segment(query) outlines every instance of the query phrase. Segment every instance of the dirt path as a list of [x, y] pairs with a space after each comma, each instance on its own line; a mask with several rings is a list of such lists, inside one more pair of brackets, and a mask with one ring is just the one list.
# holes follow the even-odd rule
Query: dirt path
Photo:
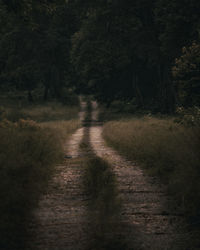
[[[132, 243], [137, 249], [150, 249], [154, 250], [167, 249], [182, 249], [185, 235], [179, 232], [178, 227], [182, 228], [183, 218], [179, 212], [172, 207], [172, 203], [166, 193], [164, 187], [160, 185], [156, 178], [146, 176], [144, 172], [137, 166], [118, 155], [118, 153], [106, 145], [102, 137], [102, 126], [96, 125], [94, 121], [90, 129], [90, 142], [96, 155], [108, 161], [113, 166], [113, 170], [116, 174], [119, 187], [119, 191], [122, 198], [123, 207], [122, 212], [122, 220], [126, 226], [124, 234], [128, 237], [128, 241]], [[92, 116], [97, 120], [98, 113], [97, 108], [97, 104], [93, 101], [93, 110], [94, 114]]]
[[[111, 169], [117, 177], [118, 189], [122, 202], [122, 209], [120, 215], [123, 227], [121, 228], [122, 234], [128, 243], [128, 250], [144, 250], [148, 249], [155, 250], [184, 249], [184, 238], [185, 236], [180, 229], [183, 224], [183, 219], [179, 212], [170, 206], [171, 202], [164, 189], [155, 178], [146, 176], [144, 172], [137, 166], [120, 156], [112, 149], [106, 145], [102, 137], [102, 124], [98, 122], [98, 108], [96, 102], [92, 102], [92, 108], [91, 121], [84, 124], [86, 126], [77, 130], [66, 145], [65, 149], [66, 157], [64, 164], [57, 167], [56, 173], [50, 184], [47, 194], [41, 199], [39, 207], [35, 213], [36, 222], [33, 230], [35, 235], [34, 243], [31, 249], [37, 250], [74, 250], [85, 249], [88, 244], [92, 220], [88, 222], [88, 215], [87, 198], [83, 191], [82, 181], [83, 173], [83, 163], [88, 156], [87, 153], [80, 152], [80, 144], [88, 144], [89, 151], [90, 156], [95, 154], [109, 162]], [[81, 100], [82, 111], [79, 116], [83, 123], [85, 117], [86, 103]]]
[[[87, 234], [86, 236], [87, 228], [85, 196], [83, 192], [82, 183], [82, 164], [83, 160], [80, 156], [79, 151], [79, 146], [82, 139], [84, 129], [80, 128], [71, 136], [70, 141], [66, 143], [65, 148], [66, 155], [64, 163], [56, 168], [56, 173], [49, 186], [47, 194], [42, 197], [38, 208], [35, 212], [35, 221], [34, 221], [32, 233], [35, 237], [32, 243], [32, 245], [28, 247], [35, 250], [74, 250], [83, 249], [83, 248], [87, 241]], [[85, 110], [86, 104], [81, 99], [81, 105], [82, 109], [79, 115], [81, 121], [83, 121], [85, 116]]]

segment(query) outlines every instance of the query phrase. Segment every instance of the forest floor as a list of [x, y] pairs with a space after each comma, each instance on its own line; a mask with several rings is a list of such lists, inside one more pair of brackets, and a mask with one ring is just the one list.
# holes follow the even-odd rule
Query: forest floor
[[[66, 154], [65, 159], [62, 165], [57, 167], [56, 173], [49, 185], [48, 192], [42, 198], [40, 202], [39, 207], [35, 212], [34, 217], [30, 225], [30, 229], [32, 237], [28, 249], [49, 250], [70, 250], [89, 249], [93, 250], [98, 249], [119, 249], [123, 250], [130, 249], [143, 250], [150, 249], [155, 250], [174, 249], [193, 249], [188, 247], [188, 240], [187, 227], [183, 216], [174, 205], [172, 198], [168, 195], [165, 187], [160, 183], [156, 177], [148, 177], [140, 167], [122, 157], [112, 149], [106, 145], [102, 137], [102, 123], [98, 121], [98, 107], [96, 102], [92, 102], [92, 109], [90, 118], [87, 118], [86, 102], [81, 101], [82, 110], [80, 113], [80, 118], [83, 126], [75, 132], [66, 144]], [[85, 162], [94, 157], [98, 157], [106, 161], [110, 167], [110, 171], [115, 176], [117, 185], [116, 189], [117, 195], [120, 199], [121, 209], [118, 218], [119, 226], [117, 231], [109, 230], [106, 223], [99, 225], [95, 222], [95, 213], [91, 214], [88, 207], [88, 202], [91, 198], [89, 194], [85, 192], [84, 183]], [[98, 240], [102, 240], [101, 234], [97, 232], [98, 230], [105, 231], [110, 236], [112, 233], [112, 238], [119, 238], [121, 242], [115, 241], [115, 245], [112, 240], [106, 245], [98, 245]], [[102, 206], [102, 202], [106, 203], [107, 201], [101, 201], [99, 206]], [[104, 221], [103, 214], [100, 213], [102, 217], [101, 220]], [[104, 204], [105, 207], [110, 204]]]

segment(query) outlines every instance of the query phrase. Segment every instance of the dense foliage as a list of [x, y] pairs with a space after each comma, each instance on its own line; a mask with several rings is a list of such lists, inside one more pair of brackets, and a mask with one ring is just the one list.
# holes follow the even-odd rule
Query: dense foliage
[[[189, 1], [169, 0], [156, 0], [152, 1], [146, 0], [124, 1], [120, 0], [110, 1], [88, 1], [87, 11], [80, 28], [73, 36], [72, 53], [72, 63], [74, 64], [79, 75], [80, 88], [86, 86], [95, 93], [98, 99], [108, 103], [117, 99], [132, 101], [136, 106], [162, 112], [172, 112], [178, 102], [177, 98], [178, 94], [176, 84], [174, 84], [171, 73], [171, 69], [176, 57], [180, 56], [182, 47], [191, 44], [193, 40], [198, 40], [200, 23], [198, 15], [200, 8], [200, 3], [196, 0]], [[192, 95], [196, 92], [193, 89]]]
[[0, 16], [1, 14], [0, 29], [1, 37], [0, 42], [1, 86], [7, 89], [16, 88], [16, 89], [27, 90], [29, 101], [33, 99], [31, 91], [42, 86], [44, 89], [44, 99], [47, 99], [49, 91], [54, 97], [61, 98], [63, 87], [67, 85], [69, 87], [70, 83], [69, 74], [70, 69], [69, 64], [70, 38], [75, 28], [76, 24], [73, 13], [65, 1], [49, 1], [43, 0], [39, 1], [27, 0], [13, 1], [0, 1]]
[[[0, 85], [5, 89], [15, 88], [27, 90], [30, 102], [32, 99], [31, 91], [39, 87], [44, 89], [44, 99], [48, 98], [49, 92], [55, 98], [63, 98], [64, 89], [71, 89], [81, 92], [95, 94], [97, 99], [109, 105], [114, 100], [122, 100], [126, 102], [130, 102], [138, 108], [149, 109], [155, 112], [174, 112], [176, 105], [190, 106], [199, 104], [199, 98], [196, 91], [199, 91], [199, 70], [196, 70], [195, 82], [186, 74], [180, 73], [180, 68], [185, 69], [179, 62], [183, 47], [194, 46], [199, 46], [200, 20], [199, 21], [200, 4], [199, 0], [133, 0], [84, 0], [42, 0], [38, 1], [28, 0], [19, 1], [15, 0], [6, 1], [0, 0], [0, 36]], [[185, 55], [183, 60], [190, 60], [190, 64], [196, 64], [199, 59], [199, 53], [192, 52], [190, 59]], [[175, 74], [175, 81], [173, 81], [172, 68], [175, 64], [179, 72]], [[185, 87], [180, 87], [180, 74]], [[195, 101], [191, 101], [194, 95]]]
[[176, 59], [176, 63], [174, 67], [173, 68], [173, 74], [178, 90], [179, 101], [183, 104], [188, 107], [196, 105], [196, 106], [200, 106], [200, 44], [194, 43], [189, 48], [183, 47], [182, 54], [179, 58]]

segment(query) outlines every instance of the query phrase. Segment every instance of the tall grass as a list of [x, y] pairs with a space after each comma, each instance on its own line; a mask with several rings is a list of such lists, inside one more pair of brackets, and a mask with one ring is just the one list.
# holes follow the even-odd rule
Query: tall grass
[[146, 117], [142, 119], [134, 119], [105, 123], [103, 134], [106, 141], [130, 159], [137, 162], [146, 168], [150, 174], [157, 174], [164, 182], [168, 184], [170, 190], [176, 197], [179, 203], [181, 204], [188, 215], [200, 215], [200, 135], [200, 131], [199, 127], [186, 127], [180, 124], [174, 123], [172, 119], [161, 119], [149, 117]]
[[18, 123], [4, 122], [0, 123], [0, 136], [1, 140], [0, 145], [0, 174], [1, 178], [0, 185], [0, 193], [1, 197], [0, 210], [0, 245], [1, 249], [17, 249], [23, 246], [15, 245], [19, 242], [21, 230], [24, 226], [25, 220], [30, 211], [37, 203], [40, 194], [46, 186], [49, 179], [53, 171], [53, 165], [57, 163], [62, 157], [62, 150], [61, 145], [58, 141], [55, 134], [51, 133], [49, 130], [43, 129], [38, 126], [33, 122], [29, 121], [29, 122], [20, 120]]
[[69, 135], [71, 135], [76, 129], [80, 127], [80, 121], [76, 119], [72, 119], [74, 120], [64, 121], [65, 120], [56, 121], [51, 121], [38, 123], [38, 125], [42, 128], [44, 128], [52, 130], [55, 135], [56, 133], [57, 138], [59, 138], [59, 141], [63, 143], [64, 142], [68, 139]]
[[[0, 206], [0, 249], [24, 249], [24, 239], [26, 230], [26, 220], [37, 205], [41, 194], [45, 191], [54, 172], [56, 164], [61, 163], [64, 155], [63, 149], [63, 145], [69, 135], [78, 128], [80, 124], [77, 119], [69, 120], [77, 116], [78, 107], [72, 108], [58, 105], [56, 106], [33, 107], [25, 108], [15, 113], [16, 109], [13, 109], [9, 116], [2, 112], [0, 126], [0, 195], [1, 199]], [[32, 120], [24, 120], [31, 117], [38, 121], [44, 121], [38, 123]], [[19, 119], [23, 116], [25, 119]], [[4, 118], [9, 118], [9, 121]]]
[[50, 102], [42, 105], [38, 105], [20, 106], [11, 105], [7, 106], [0, 106], [0, 119], [6, 119], [14, 122], [19, 120], [20, 119], [29, 119], [34, 120], [38, 122], [52, 121], [65, 120], [69, 120], [77, 118], [77, 115], [79, 108], [78, 106], [69, 106], [63, 105], [59, 103], [54, 102]]

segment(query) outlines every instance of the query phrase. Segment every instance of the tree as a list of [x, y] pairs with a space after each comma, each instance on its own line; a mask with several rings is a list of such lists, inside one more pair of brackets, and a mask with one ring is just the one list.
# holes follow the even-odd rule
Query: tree
[[190, 107], [196, 105], [196, 106], [200, 106], [200, 44], [194, 42], [191, 46], [187, 47], [183, 47], [182, 51], [182, 55], [178, 58], [177, 58], [175, 62], [175, 66], [172, 68], [172, 72], [174, 79], [175, 83], [177, 87], [179, 99], [180, 104], [184, 106], [185, 107]]
[[46, 100], [49, 93], [56, 98], [61, 98], [62, 90], [70, 82], [66, 83], [69, 78], [67, 76], [70, 71], [70, 59], [69, 55], [70, 51], [71, 41], [70, 37], [76, 28], [76, 24], [74, 14], [70, 4], [63, 0], [54, 0], [50, 1], [42, 0], [38, 1], [28, 0], [19, 1], [15, 0], [11, 1], [1, 1], [0, 7], [2, 15], [11, 23], [9, 27], [4, 26], [2, 22], [2, 35], [0, 41], [1, 46], [0, 53], [0, 60], [2, 65], [1, 72], [1, 78], [3, 79], [4, 85], [10, 83], [19, 89], [23, 89], [28, 91], [29, 100], [31, 100], [31, 91], [39, 86], [44, 85], [44, 99]]

